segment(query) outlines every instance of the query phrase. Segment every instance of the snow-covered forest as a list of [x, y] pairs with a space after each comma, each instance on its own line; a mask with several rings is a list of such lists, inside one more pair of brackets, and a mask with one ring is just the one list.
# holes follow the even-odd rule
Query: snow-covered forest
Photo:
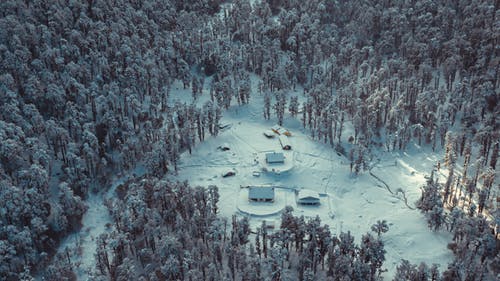
[[[500, 275], [500, 185], [498, 165], [500, 135], [500, 1], [496, 0], [352, 0], [232, 0], [1, 0], [0, 5], [0, 280], [295, 280], [437, 280], [450, 281], [497, 280]], [[446, 246], [453, 257], [449, 264], [416, 264], [402, 258], [393, 275], [386, 275], [384, 242], [392, 227], [382, 218], [370, 224], [368, 233], [347, 229], [335, 231], [318, 217], [303, 217], [287, 205], [279, 216], [280, 222], [273, 231], [264, 223], [252, 228], [248, 217], [223, 211], [221, 178], [215, 178], [206, 187], [180, 180], [184, 162], [207, 139], [217, 141], [223, 132], [222, 120], [228, 110], [246, 112], [250, 105], [260, 108], [252, 120], [282, 125], [295, 120], [309, 140], [323, 145], [349, 167], [344, 176], [354, 179], [372, 174], [382, 155], [426, 148], [439, 158], [427, 172], [425, 184], [411, 187], [421, 192], [414, 203], [401, 191], [406, 206], [421, 210], [431, 233], [447, 233], [451, 238]], [[104, 205], [109, 211], [104, 233], [86, 241], [93, 244], [92, 259], [75, 258], [86, 247], [62, 248], [71, 235], [87, 231], [82, 219], [95, 205]], [[90, 261], [90, 270], [81, 268]]]

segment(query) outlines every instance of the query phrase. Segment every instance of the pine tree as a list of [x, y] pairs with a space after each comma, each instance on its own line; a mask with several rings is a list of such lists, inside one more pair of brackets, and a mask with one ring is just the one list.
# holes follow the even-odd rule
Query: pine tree
[[288, 109], [291, 115], [291, 116], [295, 118], [297, 115], [299, 110], [299, 106], [298, 97], [296, 96], [292, 96], [290, 99], [289, 108], [290, 109]]
[[388, 232], [389, 228], [386, 220], [379, 221], [381, 220], [377, 220], [377, 223], [373, 225], [372, 224], [371, 230], [377, 233], [377, 236], [380, 237], [382, 233]]
[[422, 212], [426, 214], [429, 227], [434, 230], [439, 229], [444, 222], [444, 214], [442, 204], [443, 203], [439, 189], [439, 185], [434, 182], [433, 175], [433, 171], [426, 184], [422, 189], [422, 194], [420, 200], [417, 201], [416, 205]]
[[264, 110], [263, 108], [264, 119], [269, 120], [270, 118], [270, 112], [271, 98], [269, 93], [267, 91], [264, 96]]
[[456, 161], [455, 137], [453, 135], [449, 130], [446, 134], [445, 149], [445, 155], [444, 162], [446, 167], [450, 167], [455, 165]]
[[261, 249], [260, 241], [261, 229], [259, 228], [257, 228], [255, 239], [255, 247], [258, 257], [259, 255], [259, 260], [261, 257], [261, 252], [262, 254]]
[[280, 91], [276, 93], [276, 101], [273, 107], [275, 111], [276, 116], [278, 120], [278, 125], [282, 126], [283, 122], [284, 115], [286, 103], [286, 98], [283, 92]]
[[445, 216], [443, 208], [439, 205], [435, 205], [430, 211], [428, 215], [428, 226], [435, 231], [436, 231], [441, 228], [445, 220]]
[[490, 167], [494, 170], [496, 170], [497, 159], [498, 159], [500, 153], [499, 150], [500, 146], [500, 142], [498, 142], [494, 145], [492, 153], [490, 160]]

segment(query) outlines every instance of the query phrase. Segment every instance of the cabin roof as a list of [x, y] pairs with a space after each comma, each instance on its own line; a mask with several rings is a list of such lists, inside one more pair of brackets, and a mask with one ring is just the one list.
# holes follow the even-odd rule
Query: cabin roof
[[306, 189], [301, 189], [298, 194], [298, 200], [307, 200], [305, 199], [312, 200], [319, 200], [320, 197], [318, 193], [312, 190]]
[[284, 154], [280, 152], [269, 152], [271, 153], [266, 153], [266, 162], [269, 163], [284, 163]]
[[252, 199], [274, 199], [274, 187], [270, 186], [250, 186], [249, 189], [249, 198]]

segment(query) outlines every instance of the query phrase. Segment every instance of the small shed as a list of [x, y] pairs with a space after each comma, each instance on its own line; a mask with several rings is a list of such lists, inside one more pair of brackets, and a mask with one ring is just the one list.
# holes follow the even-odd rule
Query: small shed
[[318, 193], [314, 191], [306, 189], [303, 189], [298, 192], [297, 199], [297, 204], [304, 205], [319, 205], [320, 203], [320, 197]]
[[282, 149], [287, 150], [291, 150], [291, 148], [292, 148], [289, 140], [287, 136], [281, 135], [280, 134], [279, 139], [280, 143], [282, 147]]
[[249, 200], [252, 201], [256, 201], [273, 202], [275, 194], [274, 187], [270, 186], [249, 186]]
[[275, 164], [284, 163], [284, 154], [280, 152], [269, 152], [271, 153], [266, 153], [266, 163], [271, 164]]
[[276, 227], [276, 221], [274, 220], [266, 219], [268, 220], [263, 220], [263, 224], [264, 222], [265, 224], [266, 229], [275, 229]]
[[279, 135], [291, 136], [291, 133], [286, 129], [278, 125], [276, 125], [271, 128], [272, 131]]
[[275, 126], [271, 127], [271, 130], [277, 134], [279, 135], [281, 130], [283, 129], [278, 125], [273, 125]]
[[273, 138], [275, 137], [275, 133], [274, 132], [270, 130], [267, 130], [263, 132], [264, 136], [266, 136], [268, 138]]

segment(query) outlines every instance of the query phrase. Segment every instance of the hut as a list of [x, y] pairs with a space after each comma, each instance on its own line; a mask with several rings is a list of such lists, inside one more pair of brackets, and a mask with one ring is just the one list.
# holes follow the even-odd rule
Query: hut
[[274, 132], [270, 130], [267, 130], [263, 132], [264, 136], [266, 136], [268, 138], [273, 138], [275, 137], [275, 133]]
[[281, 135], [280, 134], [279, 139], [280, 143], [283, 150], [291, 150], [292, 148], [292, 147], [289, 141], [287, 136]]
[[248, 196], [250, 201], [256, 201], [273, 202], [275, 194], [274, 187], [270, 186], [249, 186], [249, 191]]
[[269, 152], [271, 153], [266, 153], [265, 158], [266, 156], [266, 163], [271, 164], [283, 164], [284, 162], [284, 154], [280, 152]]
[[298, 192], [297, 199], [297, 204], [304, 205], [319, 205], [320, 203], [320, 197], [318, 193], [314, 191], [306, 189], [302, 189]]
[[291, 136], [291, 133], [286, 129], [278, 125], [274, 125], [276, 126], [271, 127], [271, 130], [277, 134], [280, 135]]

